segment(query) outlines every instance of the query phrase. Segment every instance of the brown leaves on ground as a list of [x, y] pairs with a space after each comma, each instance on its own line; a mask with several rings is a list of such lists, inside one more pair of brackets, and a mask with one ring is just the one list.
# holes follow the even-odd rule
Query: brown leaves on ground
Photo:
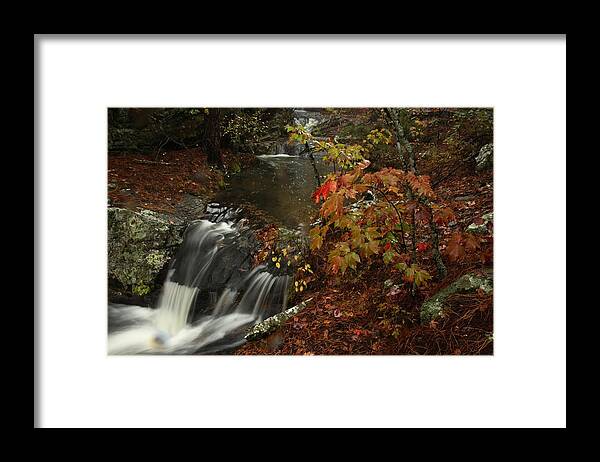
[[449, 355], [484, 355], [493, 354], [493, 296], [482, 293], [475, 293], [471, 294], [454, 294], [446, 300], [446, 310], [444, 315], [426, 326], [415, 326], [398, 339], [398, 349], [406, 354]]
[[[276, 333], [265, 339], [245, 344], [234, 353], [241, 355], [394, 355], [410, 354], [429, 355], [477, 355], [493, 353], [493, 296], [484, 293], [462, 294], [453, 295], [447, 299], [447, 310], [443, 316], [427, 325], [420, 325], [417, 307], [425, 296], [423, 295], [413, 304], [409, 296], [391, 297], [375, 286], [357, 285], [337, 289], [332, 285], [320, 291], [305, 295], [316, 298], [308, 307], [281, 327]], [[391, 322], [389, 317], [392, 310], [397, 310], [401, 305], [407, 309], [395, 317], [395, 322]]]
[[108, 177], [109, 189], [108, 196], [113, 204], [130, 208], [141, 207], [159, 212], [173, 212], [175, 204], [179, 202], [185, 194], [202, 195], [212, 190], [220, 177], [221, 173], [211, 170], [206, 163], [206, 158], [199, 149], [168, 152], [157, 159], [153, 156], [139, 154], [111, 155], [108, 159]]
[[[455, 295], [447, 299], [447, 310], [444, 316], [427, 325], [421, 325], [418, 310], [422, 302], [465, 273], [478, 271], [492, 263], [493, 238], [488, 236], [476, 242], [467, 234], [462, 243], [476, 252], [466, 252], [459, 261], [444, 260], [449, 272], [444, 280], [433, 282], [419, 290], [416, 298], [412, 298], [405, 288], [384, 289], [383, 281], [391, 277], [398, 281], [400, 277], [388, 269], [384, 270], [377, 265], [367, 268], [359, 274], [341, 278], [319, 274], [320, 280], [312, 285], [316, 288], [303, 293], [303, 298], [314, 297], [315, 301], [278, 331], [276, 349], [272, 348], [273, 341], [261, 340], [245, 344], [234, 353], [242, 355], [270, 354], [281, 355], [397, 355], [401, 354], [444, 355], [484, 355], [493, 353], [493, 296], [482, 293]], [[479, 173], [452, 178], [436, 191], [444, 201], [452, 204], [454, 215], [442, 211], [442, 219], [438, 220], [443, 242], [448, 242], [457, 229], [463, 230], [478, 217], [493, 210], [492, 183], [491, 173]], [[433, 275], [435, 271], [429, 248], [419, 246], [419, 264]], [[294, 299], [292, 303], [299, 303], [302, 299]], [[323, 252], [315, 249], [314, 253]]]
[[[222, 181], [223, 176], [222, 172], [207, 165], [205, 156], [199, 148], [165, 152], [159, 156], [139, 154], [116, 154], [108, 156], [108, 181], [109, 187], [108, 196], [112, 204], [128, 208], [140, 207], [160, 212], [171, 213], [175, 211], [175, 206], [187, 194], [202, 196], [207, 195], [216, 190]], [[226, 166], [236, 164], [243, 166], [255, 160], [254, 156], [233, 155], [229, 152], [223, 152]]]
[[304, 310], [285, 324], [278, 332], [278, 338], [284, 340], [277, 350], [272, 349], [272, 342], [270, 338], [247, 343], [234, 353], [243, 355], [264, 354], [293, 355], [301, 355], [310, 354], [321, 355], [334, 354], [338, 355], [349, 354], [374, 354], [373, 345], [379, 340], [380, 330], [377, 324], [377, 318], [367, 309], [369, 292], [358, 293], [353, 291], [333, 287], [329, 287], [316, 293], [307, 293], [305, 297], [315, 296], [315, 300]]

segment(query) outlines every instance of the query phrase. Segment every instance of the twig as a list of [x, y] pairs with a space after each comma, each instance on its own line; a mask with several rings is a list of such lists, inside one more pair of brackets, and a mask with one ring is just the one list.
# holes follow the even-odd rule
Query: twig
[[404, 227], [402, 215], [396, 207], [395, 204], [388, 199], [384, 192], [375, 186], [372, 187], [376, 190], [376, 191], [381, 193], [386, 201], [393, 207], [399, 217], [401, 229], [402, 247], [404, 252], [408, 251], [407, 250], [407, 246], [405, 241], [404, 232]]
[[159, 161], [153, 161], [141, 159], [134, 159], [133, 161], [137, 163], [148, 164], [170, 165], [174, 165], [175, 164], [167, 162]]

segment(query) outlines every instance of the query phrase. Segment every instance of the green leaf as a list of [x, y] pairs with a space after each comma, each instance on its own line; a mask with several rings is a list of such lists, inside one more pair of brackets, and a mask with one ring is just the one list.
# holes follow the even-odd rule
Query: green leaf
[[414, 274], [414, 280], [415, 284], [419, 287], [427, 283], [427, 281], [431, 279], [431, 277], [427, 271], [423, 270], [416, 270]]
[[387, 250], [383, 255], [383, 260], [385, 264], [387, 264], [391, 263], [394, 259], [396, 255], [396, 252], [392, 250]]
[[400, 262], [395, 265], [395, 266], [397, 269], [403, 272], [407, 269], [407, 264], [403, 262]]

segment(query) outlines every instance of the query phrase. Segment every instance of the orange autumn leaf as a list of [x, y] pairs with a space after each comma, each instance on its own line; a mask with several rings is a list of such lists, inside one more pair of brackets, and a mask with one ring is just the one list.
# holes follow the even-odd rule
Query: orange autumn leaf
[[315, 190], [312, 197], [315, 203], [319, 203], [321, 199], [325, 200], [329, 194], [337, 190], [337, 182], [333, 180], [328, 180], [320, 187]]

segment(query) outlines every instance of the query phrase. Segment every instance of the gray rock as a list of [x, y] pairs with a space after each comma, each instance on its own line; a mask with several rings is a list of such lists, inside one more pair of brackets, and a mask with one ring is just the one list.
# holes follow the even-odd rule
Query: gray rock
[[469, 225], [466, 229], [467, 232], [478, 234], [486, 234], [488, 231], [488, 226], [487, 228], [488, 223], [493, 222], [493, 212], [490, 212], [481, 216], [483, 223], [479, 224], [473, 223]]
[[120, 283], [125, 291], [142, 296], [150, 292], [156, 285], [156, 276], [168, 263], [182, 239], [183, 227], [181, 223], [176, 223], [154, 212], [147, 210], [136, 211], [120, 208], [110, 207], [108, 211], [108, 275]]
[[475, 159], [476, 163], [476, 167], [477, 171], [481, 171], [493, 168], [493, 143], [490, 143], [483, 146], [480, 150], [478, 154]]
[[481, 288], [487, 294], [493, 292], [493, 275], [492, 270], [487, 270], [485, 274], [482, 276], [469, 273], [462, 276], [452, 283], [424, 302], [420, 309], [420, 318], [422, 323], [425, 324], [433, 320], [442, 314], [446, 298], [451, 295], [457, 293], [465, 293], [474, 292]]

